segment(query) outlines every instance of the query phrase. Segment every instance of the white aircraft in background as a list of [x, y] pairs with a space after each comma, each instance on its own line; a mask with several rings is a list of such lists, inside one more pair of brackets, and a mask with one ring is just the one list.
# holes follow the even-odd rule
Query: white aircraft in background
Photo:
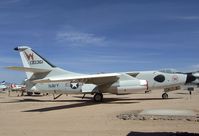
[[8, 92], [10, 96], [10, 92], [16, 91], [23, 92], [26, 90], [26, 86], [22, 84], [21, 85], [12, 83], [9, 83], [4, 81], [0, 83], [0, 92], [5, 92], [3, 93]]
[[11, 84], [10, 87], [11, 91], [21, 91], [26, 90], [26, 86], [25, 85]]
[[166, 70], [161, 70], [167, 72], [167, 73], [180, 74], [186, 74], [187, 76], [187, 80], [185, 84], [184, 83], [185, 87], [182, 88], [185, 88], [190, 91], [193, 91], [195, 87], [199, 87], [199, 71], [185, 72], [178, 71], [174, 69], [164, 69]]
[[197, 72], [193, 72], [192, 74], [195, 78], [195, 80], [190, 83], [192, 83], [198, 86], [196, 87], [199, 87], [199, 71], [195, 71]]
[[199, 87], [199, 71], [185, 72], [180, 72], [175, 70], [175, 72], [173, 69], [173, 72], [178, 73], [187, 74], [188, 76], [189, 78], [190, 76], [190, 79], [188, 83], [187, 81], [185, 85], [187, 90], [192, 91], [193, 91], [195, 87]]
[[[7, 67], [12, 70], [25, 71], [27, 76], [26, 85], [26, 89], [31, 92], [38, 92], [45, 93], [60, 94], [56, 98], [63, 94], [68, 94], [72, 93], [73, 94], [77, 93], [82, 94], [94, 94], [94, 100], [97, 102], [101, 102], [103, 99], [103, 93], [122, 94], [126, 94], [144, 91], [148, 91], [149, 87], [150, 80], [146, 80], [148, 77], [146, 73], [139, 80], [138, 78], [140, 73], [133, 77], [134, 73], [135, 72], [119, 73], [93, 74], [92, 75], [76, 73], [64, 70], [53, 65], [30, 48], [30, 47], [25, 46], [21, 46], [14, 49], [20, 52], [20, 54], [24, 67]], [[173, 80], [177, 82], [172, 84], [184, 84], [187, 79], [187, 75], [181, 74], [173, 77]], [[167, 84], [166, 82], [158, 87], [165, 87], [171, 85], [171, 81]], [[163, 80], [162, 77], [157, 75], [153, 80]], [[151, 86], [157, 87], [157, 83]]]
[[6, 81], [2, 81], [0, 84], [0, 90], [1, 92], [5, 92], [8, 87], [7, 86], [5, 82]]

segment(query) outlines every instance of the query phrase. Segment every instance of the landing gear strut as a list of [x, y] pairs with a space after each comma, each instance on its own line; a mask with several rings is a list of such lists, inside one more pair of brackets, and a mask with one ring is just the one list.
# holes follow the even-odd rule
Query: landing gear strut
[[102, 102], [103, 98], [103, 94], [101, 93], [95, 93], [94, 97], [94, 101], [97, 102]]
[[162, 99], [168, 99], [168, 94], [167, 93], [163, 93], [162, 95]]
[[53, 96], [54, 100], [58, 99], [61, 95], [62, 97], [62, 94], [60, 94], [57, 96], [56, 97], [54, 93]]

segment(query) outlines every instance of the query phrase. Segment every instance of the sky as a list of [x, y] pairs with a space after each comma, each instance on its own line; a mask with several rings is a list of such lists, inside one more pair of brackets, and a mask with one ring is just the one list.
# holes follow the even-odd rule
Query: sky
[[6, 66], [23, 66], [19, 54], [12, 48], [22, 45], [29, 46], [52, 63], [57, 66], [70, 71], [82, 73], [117, 72], [151, 70], [157, 70], [161, 69], [172, 68], [183, 71], [199, 70], [199, 14], [199, 0], [106, 0], [47, 0], [43, 1], [39, 0], [0, 0], [0, 80], [10, 82], [19, 83], [26, 78], [25, 73], [13, 71], [5, 69]]

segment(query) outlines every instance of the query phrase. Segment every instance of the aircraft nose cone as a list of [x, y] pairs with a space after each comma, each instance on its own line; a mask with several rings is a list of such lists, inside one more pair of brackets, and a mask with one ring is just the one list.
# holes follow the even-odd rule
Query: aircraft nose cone
[[16, 51], [18, 51], [19, 50], [17, 46], [16, 48], [13, 49]]
[[190, 83], [196, 80], [196, 77], [191, 74], [187, 74], [186, 84], [189, 83]]

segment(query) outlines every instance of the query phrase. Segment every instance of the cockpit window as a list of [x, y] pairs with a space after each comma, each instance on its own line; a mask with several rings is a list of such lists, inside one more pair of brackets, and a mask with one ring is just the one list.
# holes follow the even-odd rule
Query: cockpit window
[[161, 70], [158, 71], [165, 73], [172, 74], [174, 74], [178, 72], [174, 69], [163, 69]]
[[163, 75], [158, 75], [154, 77], [154, 80], [158, 82], [160, 82], [160, 83], [165, 81], [165, 76]]

